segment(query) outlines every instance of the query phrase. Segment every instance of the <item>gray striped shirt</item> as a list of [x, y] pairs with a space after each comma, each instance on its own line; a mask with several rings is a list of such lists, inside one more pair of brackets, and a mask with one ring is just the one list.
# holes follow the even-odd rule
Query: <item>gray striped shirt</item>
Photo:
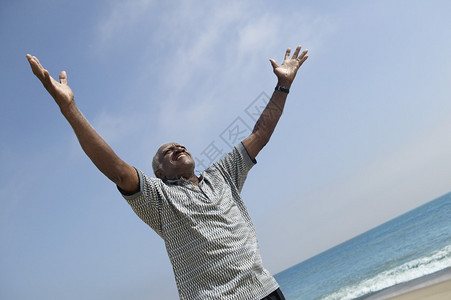
[[166, 183], [157, 178], [146, 177], [139, 169], [140, 191], [132, 196], [124, 196], [137, 215], [163, 238], [174, 272], [180, 299], [216, 299], [221, 300], [232, 299], [247, 300], [263, 298], [279, 287], [277, 282], [262, 265], [255, 229], [240, 194], [248, 172], [254, 164], [241, 142], [228, 154], [201, 174], [198, 186], [185, 179]]

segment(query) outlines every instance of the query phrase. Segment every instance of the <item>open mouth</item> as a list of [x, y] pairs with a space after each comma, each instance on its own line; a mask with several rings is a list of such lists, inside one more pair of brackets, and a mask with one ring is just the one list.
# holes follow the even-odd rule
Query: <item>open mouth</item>
[[175, 160], [179, 160], [179, 158], [183, 157], [181, 156], [186, 156], [186, 153], [182, 152], [183, 153], [178, 154], [175, 159]]

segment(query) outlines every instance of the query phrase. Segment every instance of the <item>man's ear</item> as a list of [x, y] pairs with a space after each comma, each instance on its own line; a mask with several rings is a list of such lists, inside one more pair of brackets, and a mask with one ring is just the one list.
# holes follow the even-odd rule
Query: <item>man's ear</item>
[[162, 180], [166, 179], [165, 178], [165, 177], [161, 171], [162, 170], [156, 170], [155, 173], [156, 177]]

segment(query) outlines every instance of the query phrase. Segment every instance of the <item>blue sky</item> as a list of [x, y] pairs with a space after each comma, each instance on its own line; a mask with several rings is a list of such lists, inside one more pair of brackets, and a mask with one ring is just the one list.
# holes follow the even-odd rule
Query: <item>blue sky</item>
[[275, 2], [261, 1], [125, 1], [4, 1], [0, 3], [1, 72], [0, 151], [0, 299], [178, 299], [170, 264], [161, 239], [136, 217], [113, 185], [92, 164], [83, 153], [72, 131], [56, 105], [31, 72], [25, 57], [27, 53], [37, 56], [55, 78], [61, 70], [66, 70], [78, 107], [98, 131], [125, 161], [151, 174], [151, 159], [160, 144], [170, 141], [182, 142], [200, 160], [207, 164], [212, 144], [221, 152], [229, 151], [227, 130], [253, 127], [253, 119], [248, 113], [271, 94], [276, 82], [268, 58], [281, 62], [285, 49], [300, 44], [309, 50], [309, 59], [302, 67], [292, 87], [284, 113], [269, 144], [257, 157], [258, 163], [249, 175], [243, 194], [258, 233], [264, 263], [271, 272], [276, 273], [450, 191], [451, 187], [451, 34], [450, 3], [446, 1], [296, 1]]

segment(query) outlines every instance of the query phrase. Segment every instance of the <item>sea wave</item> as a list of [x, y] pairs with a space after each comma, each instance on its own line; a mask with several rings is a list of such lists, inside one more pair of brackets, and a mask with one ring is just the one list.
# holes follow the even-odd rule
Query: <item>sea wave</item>
[[326, 296], [320, 298], [326, 300], [349, 300], [354, 299], [377, 292], [389, 287], [428, 275], [450, 267], [451, 267], [451, 245], [447, 245], [441, 249], [432, 253], [425, 257], [418, 258], [391, 269], [382, 272], [372, 277], [353, 285], [345, 286], [334, 292]]

